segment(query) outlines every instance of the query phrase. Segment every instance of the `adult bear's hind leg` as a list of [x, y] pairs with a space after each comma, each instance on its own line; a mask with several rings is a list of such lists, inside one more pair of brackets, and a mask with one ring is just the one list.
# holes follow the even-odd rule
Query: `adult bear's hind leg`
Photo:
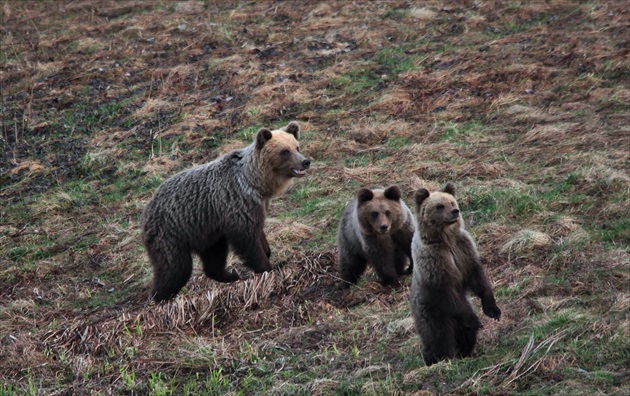
[[152, 298], [156, 303], [173, 298], [189, 280], [192, 273], [192, 257], [190, 251], [172, 246], [157, 244], [152, 244], [152, 246], [147, 246], [147, 250], [153, 269], [154, 274], [153, 281]]

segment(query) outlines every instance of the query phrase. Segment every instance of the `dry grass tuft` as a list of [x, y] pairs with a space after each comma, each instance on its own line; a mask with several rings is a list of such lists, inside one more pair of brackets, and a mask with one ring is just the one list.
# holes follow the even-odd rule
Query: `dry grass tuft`
[[180, 165], [179, 161], [173, 160], [165, 156], [154, 156], [151, 161], [146, 163], [146, 165], [141, 170], [148, 175], [172, 175], [175, 169]]
[[436, 18], [437, 14], [436, 12], [430, 9], [425, 7], [419, 8], [414, 7], [409, 10], [409, 16], [416, 19], [423, 21], [429, 21], [435, 18]]
[[553, 115], [545, 112], [537, 108], [527, 106], [519, 104], [516, 104], [509, 107], [503, 111], [503, 115], [504, 115], [512, 119], [515, 124], [524, 124], [533, 125], [552, 122], [557, 118]]
[[415, 335], [415, 325], [412, 317], [407, 317], [402, 319], [401, 319], [390, 322], [387, 326], [388, 332], [398, 335], [402, 335], [409, 334]]
[[[506, 390], [513, 390], [513, 383], [522, 378], [531, 376], [548, 360], [548, 356], [556, 343], [559, 342], [576, 330], [568, 328], [558, 332], [536, 344], [534, 335], [532, 334], [527, 343], [521, 352], [518, 359], [514, 359], [495, 365], [478, 370], [473, 376], [461, 384], [456, 390], [460, 390], [469, 387], [477, 387], [484, 382], [494, 381], [494, 385]], [[499, 381], [503, 372], [510, 372], [506, 378]]]
[[350, 127], [348, 133], [349, 136], [358, 143], [367, 144], [375, 150], [377, 146], [384, 143], [392, 136], [407, 136], [412, 134], [413, 128], [406, 122], [398, 120], [394, 120], [382, 123], [371, 120], [366, 120], [358, 123], [353, 123]]
[[[524, 376], [532, 375], [538, 368], [545, 359], [555, 344], [570, 334], [574, 330], [569, 328], [558, 332], [547, 338], [535, 345], [534, 336], [532, 335], [517, 361], [512, 368], [510, 374], [506, 380], [505, 386], [510, 385], [518, 379]], [[542, 356], [534, 358], [541, 350], [542, 352]]]
[[557, 147], [567, 140], [567, 136], [577, 127], [578, 123], [561, 123], [557, 124], [538, 126], [528, 132], [520, 139], [519, 143], [526, 145]]
[[93, 320], [83, 317], [66, 327], [50, 332], [43, 337], [42, 341], [51, 348], [63, 348], [76, 354], [86, 353], [99, 355], [118, 345], [122, 345], [131, 332], [144, 335], [165, 332], [181, 332], [190, 329], [197, 331], [214, 323], [217, 318], [224, 320], [238, 316], [242, 313], [269, 305], [276, 295], [292, 296], [289, 300], [302, 298], [301, 294], [318, 287], [322, 287], [321, 292], [314, 296], [319, 299], [326, 295], [326, 286], [331, 287], [337, 277], [332, 274], [333, 253], [323, 253], [316, 256], [295, 255], [286, 259], [294, 265], [279, 265], [273, 271], [253, 276], [242, 281], [227, 285], [211, 282], [210, 290], [198, 291], [178, 296], [170, 302], [156, 305], [150, 304], [141, 308], [121, 314], [115, 314]]
[[328, 395], [332, 392], [338, 387], [340, 381], [324, 378], [320, 379], [313, 380], [310, 384], [310, 389], [311, 395], [316, 396], [324, 396]]
[[515, 235], [505, 244], [501, 247], [500, 252], [502, 254], [515, 255], [519, 255], [536, 248], [545, 248], [551, 245], [551, 239], [549, 235], [535, 230], [526, 230], [528, 229], [520, 231]]
[[408, 113], [413, 111], [416, 105], [410, 93], [404, 90], [394, 91], [383, 94], [379, 99], [369, 106], [370, 110], [384, 113], [394, 117], [399, 115]]

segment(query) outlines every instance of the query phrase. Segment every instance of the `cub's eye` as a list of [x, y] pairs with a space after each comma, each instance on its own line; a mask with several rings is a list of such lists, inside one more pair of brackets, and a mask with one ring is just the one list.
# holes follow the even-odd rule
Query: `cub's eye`
[[286, 149], [282, 150], [280, 154], [283, 156], [289, 156], [290, 154], [290, 150]]
[[296, 150], [298, 151], [296, 152], [300, 152], [300, 148], [298, 146]]
[[372, 218], [376, 219], [378, 216], [378, 212], [371, 212], [371, 214], [370, 214]]
[[440, 204], [435, 207], [438, 209], [443, 209], [446, 207], [442, 204]]
[[388, 218], [391, 214], [391, 211], [387, 210], [386, 211], [385, 213]]

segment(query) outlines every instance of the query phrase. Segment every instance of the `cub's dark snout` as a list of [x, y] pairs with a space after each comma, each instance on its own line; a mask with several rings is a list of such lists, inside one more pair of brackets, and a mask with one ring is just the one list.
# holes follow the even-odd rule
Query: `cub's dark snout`
[[453, 215], [459, 215], [460, 211], [459, 209], [453, 209], [452, 212]]
[[306, 159], [302, 161], [302, 165], [304, 169], [309, 169], [311, 162], [309, 159]]

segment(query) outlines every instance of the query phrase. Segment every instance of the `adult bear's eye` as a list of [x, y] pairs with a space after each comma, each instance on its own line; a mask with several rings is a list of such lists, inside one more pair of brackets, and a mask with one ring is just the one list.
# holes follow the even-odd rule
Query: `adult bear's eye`
[[439, 209], [443, 209], [446, 207], [442, 204], [440, 204], [436, 206], [438, 210]]
[[281, 155], [283, 156], [287, 156], [290, 155], [290, 150], [286, 149], [285, 149], [281, 151]]

